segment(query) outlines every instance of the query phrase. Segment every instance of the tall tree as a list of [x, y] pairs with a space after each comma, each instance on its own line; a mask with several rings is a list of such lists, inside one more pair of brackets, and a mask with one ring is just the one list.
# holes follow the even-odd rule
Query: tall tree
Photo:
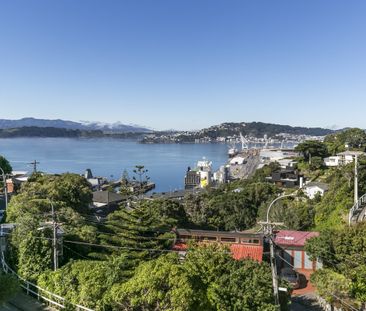
[[319, 141], [309, 140], [302, 143], [295, 147], [295, 150], [301, 152], [305, 160], [311, 163], [311, 159], [315, 157], [318, 157], [323, 158], [329, 155], [328, 154], [327, 146], [323, 143]]
[[129, 209], [118, 210], [109, 215], [104, 230], [107, 233], [101, 233], [100, 238], [103, 244], [113, 245], [119, 247], [118, 253], [127, 251], [132, 256], [136, 258], [152, 258], [161, 254], [160, 250], [169, 249], [173, 243], [175, 236], [171, 230], [177, 224], [177, 220], [173, 218], [165, 211], [159, 208], [159, 203], [148, 201], [143, 201]]
[[12, 167], [9, 162], [6, 158], [0, 155], [0, 167], [4, 172], [4, 174], [10, 174], [12, 171]]

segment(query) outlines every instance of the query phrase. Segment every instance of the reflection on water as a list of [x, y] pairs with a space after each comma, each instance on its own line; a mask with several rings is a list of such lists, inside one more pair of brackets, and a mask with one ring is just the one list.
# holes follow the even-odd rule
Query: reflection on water
[[156, 183], [156, 191], [170, 191], [182, 188], [184, 183], [184, 176], [188, 166], [194, 167], [197, 161], [205, 157], [213, 162], [213, 168], [216, 169], [226, 162], [228, 146], [224, 144], [140, 144], [135, 141], [114, 139], [82, 139], [60, 138], [16, 138], [14, 139], [0, 139], [0, 154], [5, 156], [11, 163], [14, 170], [24, 170], [31, 171], [32, 167], [29, 162], [36, 160], [40, 162], [39, 169], [46, 172], [55, 173], [71, 172], [81, 174], [88, 168], [92, 169], [93, 175], [117, 179], [122, 175], [123, 170], [127, 168], [131, 178], [133, 166], [138, 164], [145, 165], [149, 172], [150, 179]]

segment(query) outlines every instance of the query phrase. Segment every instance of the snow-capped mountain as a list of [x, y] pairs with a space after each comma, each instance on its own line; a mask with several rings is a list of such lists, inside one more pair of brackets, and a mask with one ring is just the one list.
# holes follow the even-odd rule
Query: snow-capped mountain
[[16, 120], [0, 119], [0, 129], [16, 128], [25, 127], [49, 127], [70, 129], [89, 130], [99, 130], [111, 132], [115, 133], [132, 132], [150, 132], [151, 129], [136, 125], [127, 125], [120, 122], [110, 123], [83, 121], [77, 122], [58, 119], [54, 120], [43, 119], [29, 118], [21, 118], [23, 119]]

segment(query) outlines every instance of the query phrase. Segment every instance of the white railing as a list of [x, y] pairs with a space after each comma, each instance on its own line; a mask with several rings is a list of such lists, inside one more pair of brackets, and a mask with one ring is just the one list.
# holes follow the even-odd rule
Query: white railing
[[356, 203], [354, 204], [349, 213], [349, 224], [351, 224], [352, 220], [352, 218], [357, 210], [361, 207], [366, 205], [366, 194], [364, 194], [364, 195], [360, 197]]
[[46, 302], [57, 309], [64, 309], [68, 305], [74, 306], [77, 311], [83, 310], [84, 311], [95, 311], [89, 308], [76, 304], [70, 303], [64, 298], [60, 296], [46, 290], [26, 280], [20, 276], [13, 270], [11, 269], [5, 261], [4, 253], [2, 251], [1, 256], [1, 267], [5, 273], [9, 273], [16, 276], [20, 282], [21, 287], [26, 291], [27, 295], [31, 295], [36, 296], [38, 300], [42, 300]]

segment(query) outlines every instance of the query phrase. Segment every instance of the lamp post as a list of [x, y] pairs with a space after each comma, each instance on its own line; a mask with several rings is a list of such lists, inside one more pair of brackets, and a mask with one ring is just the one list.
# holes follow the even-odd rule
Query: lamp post
[[7, 210], [8, 204], [7, 188], [6, 180], [6, 176], [3, 169], [0, 166], [0, 170], [1, 172], [4, 185], [4, 189], [5, 203], [5, 210]]
[[265, 222], [259, 222], [263, 229], [264, 235], [269, 238], [270, 248], [270, 260], [272, 275], [273, 291], [275, 303], [278, 307], [279, 303], [279, 293], [278, 280], [276, 263], [274, 247], [274, 240], [273, 242], [274, 237], [273, 230], [275, 226], [283, 225], [283, 223], [276, 222], [272, 222], [269, 220], [269, 216], [272, 206], [278, 201], [284, 198], [289, 197], [296, 195], [300, 188], [294, 192], [290, 194], [281, 195], [272, 201], [268, 207], [267, 211], [266, 220]]

